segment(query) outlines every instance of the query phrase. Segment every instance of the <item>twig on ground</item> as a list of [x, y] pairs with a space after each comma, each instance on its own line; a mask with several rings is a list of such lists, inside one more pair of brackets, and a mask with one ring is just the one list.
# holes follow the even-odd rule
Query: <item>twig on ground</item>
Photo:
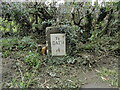
[[48, 82], [51, 80], [47, 80], [45, 79], [44, 83], [40, 85], [43, 86]]
[[19, 66], [18, 68], [20, 72], [22, 81], [24, 81], [24, 78], [21, 70]]

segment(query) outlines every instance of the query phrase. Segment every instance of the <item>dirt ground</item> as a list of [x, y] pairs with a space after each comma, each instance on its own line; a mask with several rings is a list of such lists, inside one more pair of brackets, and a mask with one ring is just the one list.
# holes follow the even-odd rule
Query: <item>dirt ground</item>
[[[112, 86], [107, 82], [103, 81], [99, 75], [98, 75], [97, 71], [100, 70], [101, 67], [109, 68], [113, 68], [117, 67], [118, 58], [113, 56], [104, 56], [99, 59], [101, 61], [97, 62], [98, 67], [97, 65], [95, 68], [89, 69], [84, 68], [84, 66], [67, 65], [62, 65], [46, 66], [42, 67], [38, 73], [36, 78], [37, 80], [36, 88], [37, 87], [43, 88], [60, 87], [64, 87], [62, 88], [68, 87], [72, 88], [73, 87], [92, 88], [110, 88], [114, 87]], [[1, 68], [2, 68], [2, 75], [0, 72], [0, 76], [2, 76], [2, 79], [3, 83], [10, 82], [11, 79], [17, 75], [15, 63], [16, 63], [16, 60], [7, 58], [3, 59], [2, 57], [2, 64], [3, 64]]]

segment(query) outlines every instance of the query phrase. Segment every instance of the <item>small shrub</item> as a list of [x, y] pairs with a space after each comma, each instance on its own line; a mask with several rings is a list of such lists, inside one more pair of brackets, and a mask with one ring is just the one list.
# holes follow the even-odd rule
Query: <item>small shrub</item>
[[2, 57], [6, 58], [9, 57], [10, 53], [7, 49], [6, 51], [2, 53]]
[[25, 56], [24, 60], [28, 65], [33, 66], [38, 69], [41, 65], [41, 62], [39, 54], [35, 52], [31, 52], [31, 50], [26, 57]]

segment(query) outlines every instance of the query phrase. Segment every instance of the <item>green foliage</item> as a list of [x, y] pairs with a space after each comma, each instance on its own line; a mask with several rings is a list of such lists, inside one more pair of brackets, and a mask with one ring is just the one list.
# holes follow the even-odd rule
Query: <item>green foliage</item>
[[29, 37], [23, 37], [22, 39], [20, 38], [15, 38], [17, 37], [12, 38], [14, 37], [1, 39], [2, 44], [1, 42], [1, 44], [3, 48], [1, 49], [5, 50], [7, 49], [8, 50], [15, 50], [13, 49], [19, 50], [28, 49], [26, 50], [33, 48], [37, 47], [36, 46], [36, 42], [32, 39], [30, 38], [32, 37], [27, 36]]
[[21, 79], [15, 78], [13, 78], [9, 84], [9, 86], [7, 87], [12, 88], [29, 88], [33, 85], [34, 85], [36, 80], [35, 80], [34, 76], [35, 78], [35, 74], [33, 73], [27, 72], [23, 73], [21, 72], [23, 76], [21, 76]]
[[12, 48], [16, 48], [15, 47], [19, 42], [18, 38], [14, 37], [16, 38], [7, 38], [1, 39], [1, 44], [3, 53], [5, 50], [9, 50], [10, 51], [14, 49]]
[[2, 2], [2, 10], [3, 18], [9, 21], [11, 21], [15, 23], [13, 31], [14, 29], [16, 32], [16, 28], [18, 32], [20, 32], [24, 31], [25, 32], [21, 34], [25, 34], [23, 35], [28, 34], [29, 30], [30, 28], [31, 30], [31, 25], [29, 19], [28, 20], [29, 16], [29, 10], [31, 9], [27, 8], [26, 7], [26, 6], [19, 2], [17, 2], [9, 3], [9, 4], [4, 2], [3, 4]]
[[1, 20], [0, 25], [0, 29], [1, 27], [0, 31], [4, 33], [6, 32], [10, 32], [13, 33], [17, 32], [17, 27], [18, 27], [14, 21], [2, 20], [4, 19], [0, 17], [0, 22]]
[[2, 57], [6, 58], [10, 56], [11, 53], [7, 50], [2, 53]]
[[43, 28], [45, 26], [42, 26], [42, 22], [51, 20], [53, 17], [54, 15], [55, 17], [55, 12], [56, 8], [51, 5], [48, 9], [48, 6], [45, 5], [45, 3], [27, 3], [21, 2], [23, 3], [19, 2], [11, 2], [13, 3], [2, 2], [2, 15], [4, 19], [4, 20], [13, 21], [14, 21], [17, 27], [14, 28], [17, 29], [17, 30], [19, 34], [25, 36], [23, 35], [28, 35], [32, 32], [40, 32], [37, 30], [41, 30], [41, 29], [43, 30], [47, 27]]
[[105, 68], [103, 68], [99, 71], [98, 72], [99, 74], [104, 81], [108, 82], [113, 86], [118, 87], [118, 79], [119, 79], [118, 75], [118, 71], [116, 70], [112, 70]]
[[31, 36], [27, 36], [29, 37], [23, 37], [20, 43], [21, 45], [27, 48], [31, 49], [35, 49], [37, 46], [37, 44], [34, 39], [33, 40]]
[[36, 68], [37, 69], [39, 69], [40, 65], [41, 67], [41, 62], [40, 55], [38, 53], [32, 52], [30, 51], [26, 57], [24, 59], [25, 63]]
[[[107, 53], [109, 56], [109, 53], [118, 51], [117, 52], [119, 56], [120, 52], [120, 43], [119, 39], [120, 31], [120, 22], [119, 18], [120, 8], [120, 2], [116, 3], [112, 2], [108, 3], [105, 3], [105, 9], [106, 13], [107, 11], [107, 15], [102, 21], [98, 22], [98, 18], [101, 13], [100, 9], [104, 8], [104, 7], [99, 6], [97, 2], [96, 1], [95, 6], [91, 6], [91, 4], [89, 3], [66, 3], [67, 7], [67, 8], [62, 7], [62, 12], [58, 11], [57, 11], [56, 7], [53, 7], [52, 4], [48, 7], [44, 4], [40, 3], [21, 3], [17, 2], [9, 3], [2, 2], [2, 19], [0, 16], [0, 28], [0, 32], [3, 32], [4, 34], [8, 32], [15, 34], [14, 32], [16, 32], [23, 36], [24, 37], [10, 37], [0, 39], [0, 43], [2, 47], [1, 51], [4, 58], [10, 57], [11, 58], [16, 57], [15, 59], [23, 63], [25, 67], [29, 68], [30, 72], [26, 71], [23, 71], [27, 69], [23, 67], [21, 68], [24, 70], [16, 69], [20, 71], [17, 78], [16, 77], [11, 80], [9, 85], [9, 83], [5, 83], [11, 88], [30, 88], [35, 85], [36, 78], [34, 77], [36, 76], [34, 72], [36, 71], [42, 66], [43, 62], [42, 60], [45, 60], [45, 64], [51, 64], [58, 65], [65, 64], [68, 66], [71, 64], [78, 65], [76, 64], [88, 66], [90, 68], [92, 64], [96, 65], [97, 55], [97, 54], [101, 57], [102, 54]], [[37, 46], [36, 40], [31, 37], [35, 35], [37, 31], [38, 37], [41, 37], [40, 33], [44, 34], [45, 36], [45, 28], [52, 25], [54, 26], [59, 25], [64, 25], [64, 28], [60, 27], [61, 31], [66, 33], [67, 51], [67, 55], [62, 57], [43, 56], [39, 56], [41, 55], [35, 51], [37, 51]], [[116, 87], [118, 86], [118, 75], [117, 70], [112, 70], [104, 68], [102, 68], [99, 72], [99, 74], [103, 80], [107, 81], [108, 82], [112, 85]], [[74, 88], [80, 86], [81, 82], [80, 80], [76, 79], [70, 77], [70, 79], [64, 80], [62, 83], [57, 77], [58, 81], [58, 87], [67, 88]], [[75, 11], [75, 19], [73, 20], [69, 17], [71, 17], [71, 7], [74, 7]], [[56, 77], [56, 72], [55, 74], [52, 69], [51, 71], [48, 75], [52, 77]], [[81, 55], [84, 53], [81, 51], [89, 52], [91, 54], [95, 53], [96, 56], [88, 55], [87, 54]], [[63, 75], [65, 75], [65, 71], [63, 67], [59, 72], [60, 73], [64, 73]], [[47, 81], [40, 85], [43, 85], [43, 87], [47, 87]], [[56, 22], [57, 17], [59, 17], [60, 22]], [[36, 36], [35, 38], [36, 38], [40, 41], [42, 41], [42, 39], [39, 40]], [[113, 13], [109, 12], [113, 9]], [[69, 72], [73, 67], [67, 71]], [[79, 22], [80, 18], [81, 20], [79, 24]], [[58, 68], [55, 69], [58, 70]], [[30, 35], [32, 36], [27, 36]], [[41, 59], [44, 58], [46, 59]], [[66, 73], [69, 74], [71, 73]]]
[[47, 56], [46, 59], [47, 62], [45, 63], [52, 65], [52, 64], [56, 65], [67, 64], [74, 64], [79, 63], [83, 60], [81, 58], [77, 57], [69, 56], [57, 57]]
[[69, 45], [67, 45], [67, 49], [68, 53], [67, 51], [68, 55], [75, 55], [75, 54], [77, 51], [76, 47], [77, 49], [76, 45], [78, 44], [79, 41], [80, 43], [79, 39], [80, 41], [79, 37], [80, 38], [78, 34], [78, 33], [80, 29], [79, 27], [74, 25], [72, 26], [65, 25], [62, 29], [62, 32], [63, 30], [66, 34], [66, 39], [67, 37], [66, 41], [67, 39], [66, 43]]
[[[3, 38], [0, 40], [2, 48], [2, 50], [1, 50], [3, 54], [3, 57], [6, 57], [13, 54], [11, 52], [19, 51], [18, 52], [20, 51], [18, 50], [23, 51], [36, 50], [37, 46], [37, 43], [33, 40], [35, 39], [33, 39], [29, 36], [27, 37], [22, 37], [24, 38], [17, 37], [19, 38], [15, 37], [13, 38], [14, 37], [7, 38]], [[16, 52], [15, 54], [17, 54]]]

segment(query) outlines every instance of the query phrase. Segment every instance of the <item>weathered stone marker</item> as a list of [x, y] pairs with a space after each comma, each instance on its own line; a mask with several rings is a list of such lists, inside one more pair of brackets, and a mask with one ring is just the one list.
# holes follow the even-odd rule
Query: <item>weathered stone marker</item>
[[52, 56], [65, 56], [66, 54], [66, 36], [64, 32], [64, 30], [63, 32], [61, 28], [63, 27], [59, 26], [55, 26], [53, 27], [49, 27], [46, 29], [46, 33], [47, 37], [46, 35], [47, 43], [46, 41], [48, 48], [48, 54]]
[[51, 48], [52, 56], [59, 56], [66, 55], [66, 45], [65, 34], [60, 34], [62, 33], [58, 34], [59, 33], [55, 34], [50, 34], [51, 42]]

